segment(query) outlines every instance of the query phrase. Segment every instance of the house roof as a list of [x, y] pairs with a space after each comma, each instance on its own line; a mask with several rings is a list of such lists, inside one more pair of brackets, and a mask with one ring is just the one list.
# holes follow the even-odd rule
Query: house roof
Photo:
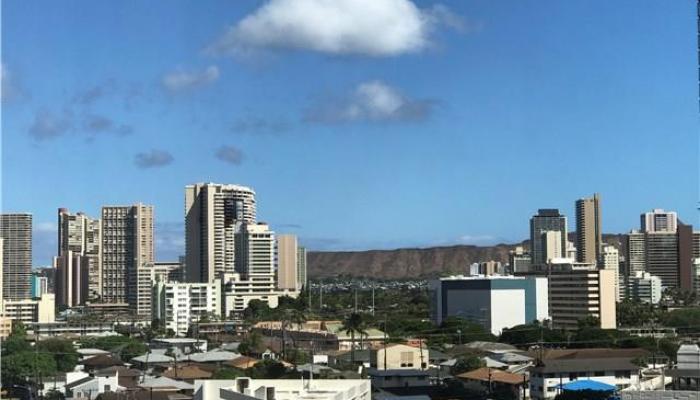
[[415, 369], [387, 369], [387, 370], [372, 368], [368, 368], [367, 372], [369, 376], [376, 376], [381, 377], [392, 376], [390, 377], [399, 376], [403, 377], [422, 376], [429, 376], [430, 374], [426, 371], [419, 370]]
[[66, 385], [65, 386], [66, 389], [70, 389], [81, 386], [86, 383], [87, 383], [96, 379], [95, 377], [89, 376], [88, 376], [75, 381], [70, 383]]
[[517, 350], [516, 347], [509, 344], [496, 342], [480, 341], [473, 341], [463, 345], [467, 348], [474, 349], [491, 352], [497, 351], [508, 351]]
[[548, 359], [542, 360], [540, 365], [535, 366], [534, 370], [543, 373], [576, 372], [610, 371], [617, 370], [626, 370], [630, 371], [639, 370], [640, 367], [632, 363], [630, 358], [606, 358], [602, 362], [600, 358], [596, 359], [588, 358], [590, 359]]
[[171, 357], [163, 355], [165, 354], [152, 353], [148, 353], [131, 359], [133, 361], [138, 362], [143, 364], [160, 363], [169, 363], [175, 360]]
[[105, 350], [94, 348], [81, 348], [76, 350], [79, 355], [84, 356], [88, 356], [104, 354], [109, 354], [109, 352]]
[[87, 358], [81, 362], [82, 365], [90, 367], [106, 367], [110, 366], [123, 365], [123, 363], [115, 358], [108, 354], [101, 354]]
[[145, 378], [144, 382], [138, 385], [143, 388], [171, 388], [179, 390], [190, 390], [195, 389], [193, 385], [186, 382], [172, 379], [164, 376], [156, 377], [149, 376]]
[[210, 351], [210, 352], [190, 354], [188, 358], [192, 361], [204, 363], [209, 362], [222, 362], [232, 360], [237, 358], [241, 356], [240, 354], [228, 351]]
[[[544, 351], [542, 359], [597, 359], [620, 358], [627, 358], [631, 359], [650, 355], [648, 351], [640, 348], [613, 349], [609, 348], [588, 348], [586, 349], [549, 349]], [[535, 351], [532, 356], [538, 356]]]
[[572, 381], [560, 386], [566, 391], [582, 391], [586, 390], [595, 391], [614, 391], [617, 386], [608, 384], [594, 380], [588, 379], [583, 379], [579, 380]]
[[486, 364], [486, 367], [493, 368], [504, 368], [508, 366], [508, 364], [502, 362], [490, 357], [482, 357]]
[[189, 365], [171, 369], [164, 372], [162, 376], [173, 379], [183, 379], [187, 380], [200, 379], [208, 379], [212, 377], [213, 373], [194, 365]]
[[224, 364], [232, 367], [242, 369], [246, 369], [252, 367], [257, 364], [260, 360], [253, 358], [245, 356], [240, 356], [240, 357], [224, 362]]
[[137, 377], [143, 374], [141, 371], [123, 366], [112, 366], [106, 368], [95, 371], [92, 375], [99, 376], [114, 376], [118, 371], [119, 377]]
[[533, 358], [529, 356], [518, 353], [510, 352], [508, 353], [494, 354], [493, 358], [501, 362], [506, 363], [513, 363], [528, 362], [533, 360]]
[[142, 390], [130, 390], [126, 392], [108, 392], [102, 393], [97, 396], [96, 400], [181, 400], [192, 399], [192, 396], [185, 395], [178, 393], [174, 393], [170, 391], [155, 391], [140, 389]]
[[526, 378], [525, 375], [509, 373], [498, 369], [485, 367], [457, 375], [458, 378], [465, 380], [473, 380], [487, 382], [497, 382], [512, 385], [518, 385], [523, 384]]

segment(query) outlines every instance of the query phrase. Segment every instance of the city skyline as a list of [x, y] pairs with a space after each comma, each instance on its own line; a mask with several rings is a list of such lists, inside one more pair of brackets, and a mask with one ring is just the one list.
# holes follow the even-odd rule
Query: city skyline
[[[259, 2], [215, 2], [206, 10], [177, 3], [156, 13], [153, 5], [132, 4], [118, 11], [114, 5], [81, 3], [45, 4], [46, 12], [37, 14], [18, 2], [3, 4], [5, 36], [14, 38], [3, 45], [3, 212], [31, 212], [34, 216], [34, 265], [49, 265], [56, 248], [56, 208], [65, 207], [97, 218], [102, 204], [154, 204], [156, 260], [173, 260], [184, 251], [183, 186], [204, 181], [249, 185], [257, 191], [260, 220], [270, 222], [274, 232], [296, 234], [309, 250], [393, 248], [435, 245], [513, 243], [528, 237], [527, 220], [540, 208], [558, 208], [573, 222], [575, 200], [599, 191], [604, 199], [603, 232], [622, 233], [637, 227], [640, 213], [656, 208], [677, 211], [683, 222], [697, 225], [697, 111], [694, 2], [651, 2], [643, 9], [630, 2], [492, 4], [396, 0], [406, 21], [420, 21], [409, 38], [399, 35], [396, 42], [373, 44], [363, 36], [337, 47], [315, 46], [307, 41], [257, 43], [245, 35], [231, 42], [230, 29], [266, 16]], [[649, 183], [664, 179], [663, 190], [651, 191]], [[364, 31], [382, 34], [368, 21]], [[183, 21], [172, 33], [171, 21]], [[268, 2], [282, 8], [287, 1]], [[49, 27], [62, 27], [55, 35]], [[159, 59], [150, 56], [157, 47]]]

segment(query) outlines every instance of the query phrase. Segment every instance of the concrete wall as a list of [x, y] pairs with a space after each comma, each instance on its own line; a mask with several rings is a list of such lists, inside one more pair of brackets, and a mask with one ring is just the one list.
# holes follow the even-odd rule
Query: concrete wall
[[700, 400], [700, 392], [686, 391], [628, 391], [619, 392], [622, 400]]

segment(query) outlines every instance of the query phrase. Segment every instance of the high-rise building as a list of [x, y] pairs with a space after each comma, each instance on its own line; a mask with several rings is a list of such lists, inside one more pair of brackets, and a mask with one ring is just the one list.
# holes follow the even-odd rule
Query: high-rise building
[[256, 210], [255, 191], [245, 186], [208, 183], [199, 183], [185, 187], [185, 227], [187, 280], [191, 282], [211, 282], [216, 278], [234, 272], [236, 260], [235, 247], [235, 238], [238, 227], [241, 223], [254, 223], [256, 219]]
[[34, 273], [31, 280], [31, 292], [32, 298], [40, 297], [45, 293], [49, 293], [48, 277], [42, 276]]
[[236, 248], [237, 254], [235, 266], [235, 271], [245, 277], [254, 277], [259, 281], [268, 280], [274, 284], [275, 274], [274, 270], [275, 254], [274, 250], [275, 246], [275, 238], [274, 234], [266, 223], [245, 223], [241, 225], [239, 233], [236, 236]]
[[584, 198], [577, 200], [575, 204], [576, 212], [576, 219], [577, 261], [588, 263], [598, 263], [602, 252], [602, 237], [601, 218], [600, 197], [597, 192], [592, 198]]
[[624, 295], [624, 285], [621, 284], [620, 273], [620, 261], [619, 252], [617, 248], [611, 245], [606, 244], [603, 247], [601, 258], [601, 265], [602, 269], [609, 270], [614, 272], [615, 291], [616, 297], [616, 301], [619, 302]]
[[652, 232], [675, 233], [678, 225], [677, 218], [677, 213], [672, 211], [666, 211], [662, 209], [653, 209], [652, 211], [641, 214], [640, 218], [641, 222], [640, 225], [643, 232]]
[[56, 304], [60, 306], [73, 307], [82, 305], [89, 299], [89, 257], [78, 254], [74, 254], [72, 250], [64, 251], [60, 256], [54, 257], [54, 267], [56, 271], [55, 278], [55, 286], [56, 290], [55, 297]]
[[308, 284], [307, 275], [307, 252], [305, 247], [299, 245], [297, 252], [297, 283], [299, 288], [306, 288]]
[[13, 213], [11, 214], [0, 214], [0, 238], [4, 239], [2, 256], [3, 260], [2, 269], [3, 298], [10, 300], [19, 300], [31, 298], [31, 277], [32, 255], [32, 215], [27, 213]]
[[81, 256], [86, 257], [88, 271], [89, 287], [89, 298], [98, 299], [101, 295], [102, 277], [101, 258], [100, 254], [101, 244], [101, 224], [99, 219], [93, 219], [80, 212], [72, 214], [65, 208], [58, 208], [58, 256], [60, 257], [70, 251], [76, 256]]
[[297, 238], [295, 235], [285, 234], [276, 236], [277, 264], [277, 287], [281, 289], [287, 289], [296, 290], [300, 288], [298, 284], [298, 249]]
[[548, 263], [551, 259], [564, 258], [565, 254], [565, 249], [561, 247], [562, 240], [560, 231], [545, 231], [542, 235], [542, 240], [544, 244], [545, 259]]
[[678, 247], [678, 237], [676, 233], [658, 232], [653, 233], [645, 233], [645, 248], [646, 266], [645, 271], [660, 278], [664, 287], [671, 287], [676, 288], [680, 286]]
[[658, 304], [661, 299], [662, 293], [662, 286], [661, 279], [646, 272], [638, 271], [628, 278], [626, 298], [636, 301], [652, 304]]
[[222, 298], [221, 287], [221, 279], [211, 283], [170, 283], [158, 282], [153, 288], [153, 318], [157, 318], [164, 322], [165, 329], [174, 331], [177, 336], [185, 336], [191, 323], [198, 322], [203, 316], [221, 316], [221, 302]]
[[567, 221], [565, 216], [560, 214], [558, 209], [539, 209], [538, 214], [533, 216], [530, 220], [530, 249], [531, 261], [533, 266], [541, 266], [547, 263], [543, 233], [549, 231], [558, 231], [561, 235], [560, 253], [563, 254], [566, 248], [567, 234]]
[[154, 261], [153, 233], [154, 215], [153, 206], [140, 204], [129, 206], [106, 206], [102, 208], [102, 303], [128, 303], [133, 311], [138, 313], [142, 312], [148, 314], [151, 310], [143, 311], [138, 309], [138, 296], [139, 268]]
[[646, 236], [644, 232], [633, 230], [627, 236], [627, 254], [626, 261], [627, 265], [626, 270], [628, 276], [633, 276], [638, 272], [642, 272], [646, 271]]

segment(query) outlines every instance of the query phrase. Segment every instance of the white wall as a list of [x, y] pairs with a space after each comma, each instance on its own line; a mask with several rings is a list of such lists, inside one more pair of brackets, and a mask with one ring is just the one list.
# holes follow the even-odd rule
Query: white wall
[[525, 291], [521, 289], [501, 289], [491, 291], [491, 332], [495, 335], [499, 335], [503, 329], [526, 323], [525, 318]]

